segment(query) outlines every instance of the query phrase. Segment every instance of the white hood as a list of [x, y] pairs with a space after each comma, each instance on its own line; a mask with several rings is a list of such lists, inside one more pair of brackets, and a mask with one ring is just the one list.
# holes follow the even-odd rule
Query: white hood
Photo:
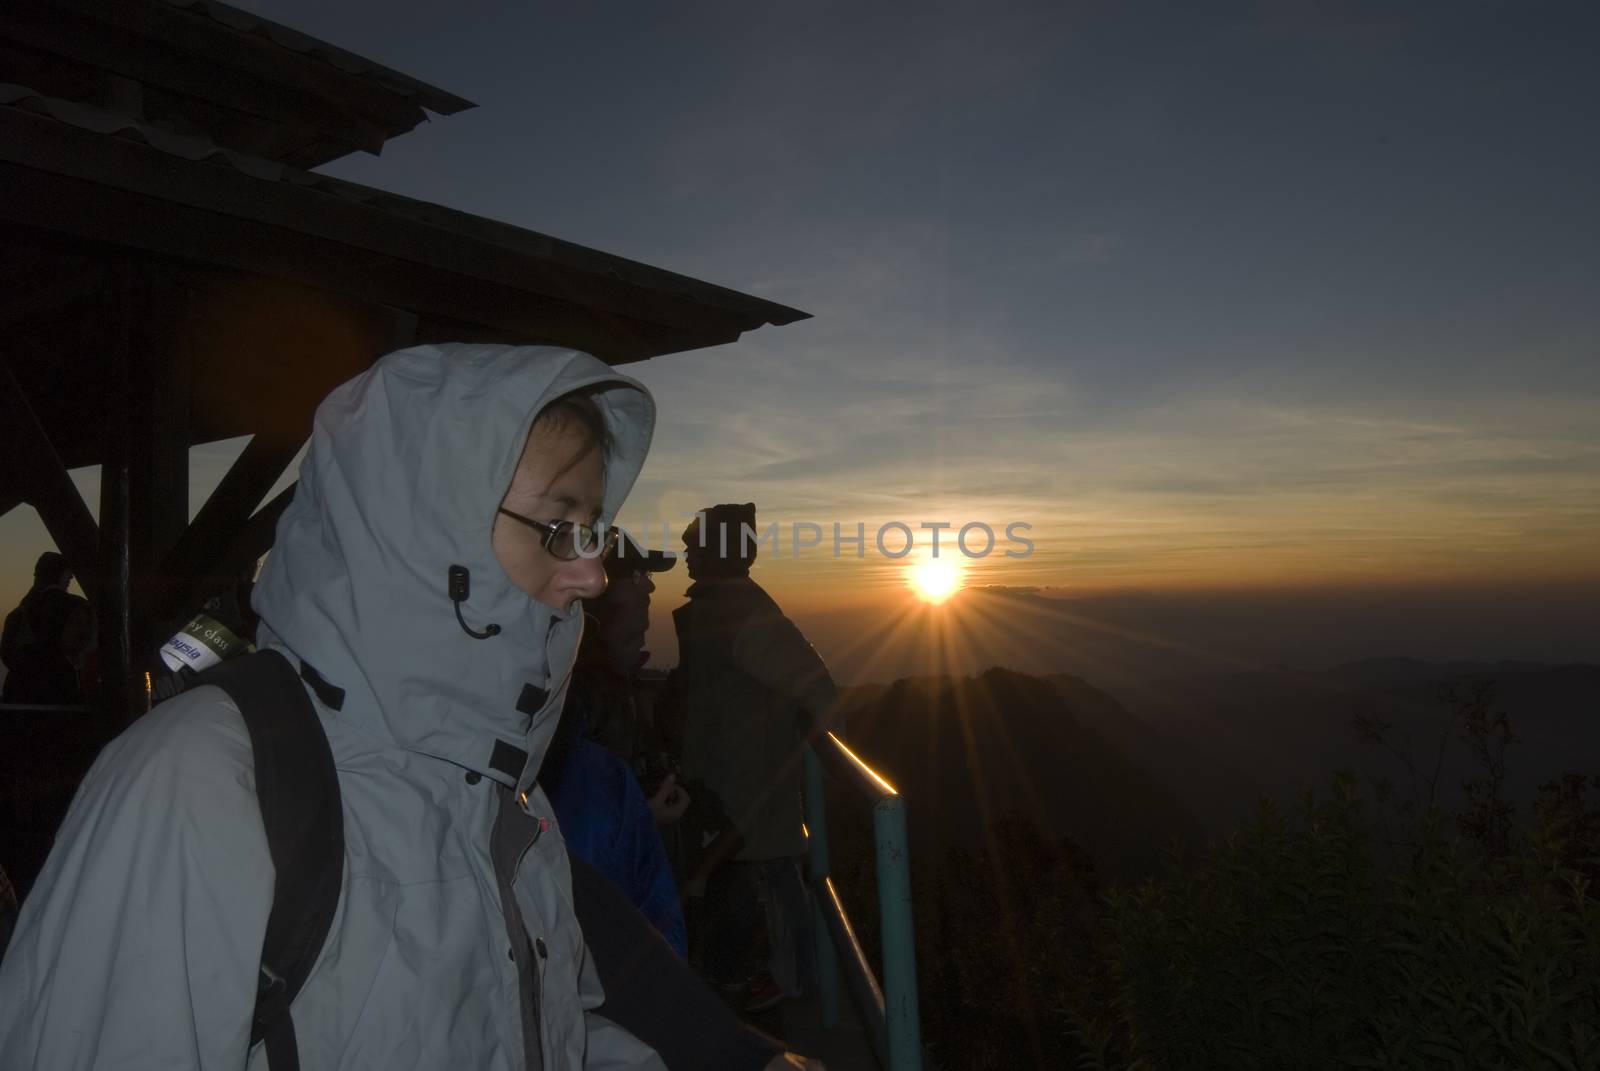
[[[537, 412], [562, 394], [592, 386], [614, 442], [606, 466], [603, 520], [611, 522], [642, 467], [655, 423], [653, 401], [641, 385], [582, 352], [550, 348], [454, 344], [415, 347], [386, 356], [365, 373], [335, 389], [320, 406], [292, 504], [279, 521], [275, 545], [251, 600], [264, 623], [263, 643], [285, 650], [345, 694], [335, 717], [343, 726], [414, 752], [434, 756], [522, 789], [531, 781], [550, 737], [582, 628], [581, 609], [566, 615], [544, 606], [512, 584], [492, 552], [490, 531]], [[458, 626], [446, 576], [453, 564], [470, 570], [471, 595], [460, 608], [469, 626], [500, 625], [499, 634], [480, 641]], [[509, 768], [500, 744], [527, 753], [520, 771]]]

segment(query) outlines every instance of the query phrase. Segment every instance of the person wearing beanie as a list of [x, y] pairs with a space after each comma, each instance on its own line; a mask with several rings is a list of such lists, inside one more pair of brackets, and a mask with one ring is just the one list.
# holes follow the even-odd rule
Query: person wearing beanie
[[[715, 505], [702, 511], [684, 533], [685, 557], [691, 581], [687, 602], [673, 613], [681, 657], [676, 679], [684, 710], [682, 769], [687, 781], [702, 780], [722, 801], [745, 844], [733, 863], [711, 874], [705, 892], [707, 921], [703, 952], [706, 971], [725, 988], [744, 987], [751, 1011], [769, 1007], [804, 990], [811, 976], [810, 912], [799, 864], [803, 852], [801, 786], [805, 742], [830, 727], [838, 704], [835, 684], [821, 658], [769, 594], [749, 575], [756, 558], [756, 511], [753, 503]], [[768, 954], [761, 954], [764, 901]]]

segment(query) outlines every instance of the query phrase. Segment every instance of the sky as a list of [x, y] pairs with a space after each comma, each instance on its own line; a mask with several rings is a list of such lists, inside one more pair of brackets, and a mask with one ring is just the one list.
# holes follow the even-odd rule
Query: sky
[[[661, 414], [652, 456], [622, 518], [654, 529], [712, 501], [756, 501], [762, 524], [778, 521], [784, 555], [765, 553], [756, 575], [797, 614], [904, 597], [903, 564], [877, 555], [870, 536], [884, 522], [988, 523], [1001, 534], [996, 553], [964, 564], [968, 582], [1036, 586], [1064, 596], [1481, 588], [1490, 607], [1600, 589], [1600, 140], [1592, 136], [1600, 93], [1600, 9], [1581, 3], [878, 3], [454, 3], [258, 1], [251, 10], [471, 99], [479, 106], [324, 169], [336, 175], [526, 227], [802, 308], [814, 319], [748, 334], [738, 344], [628, 366], [655, 393]], [[0, 584], [9, 605], [44, 537], [28, 509], [0, 518], [0, 557], [21, 563]], [[833, 561], [830, 542], [792, 558], [793, 523], [868, 528], [867, 557]], [[195, 451], [195, 507], [239, 443]], [[1032, 555], [1007, 559], [1004, 527], [1027, 523]], [[677, 601], [687, 578], [672, 573], [662, 583], [658, 618]]]

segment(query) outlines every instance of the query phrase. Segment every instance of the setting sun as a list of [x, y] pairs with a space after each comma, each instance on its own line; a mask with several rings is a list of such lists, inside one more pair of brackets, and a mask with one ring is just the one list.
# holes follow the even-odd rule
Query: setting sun
[[962, 577], [960, 568], [950, 560], [930, 559], [909, 567], [907, 571], [909, 584], [918, 597], [930, 603], [941, 603], [957, 592], [962, 587]]

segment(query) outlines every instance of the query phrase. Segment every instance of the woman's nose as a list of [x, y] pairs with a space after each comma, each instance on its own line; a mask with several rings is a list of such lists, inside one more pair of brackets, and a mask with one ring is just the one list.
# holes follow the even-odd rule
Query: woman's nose
[[602, 561], [598, 558], [580, 558], [568, 563], [568, 582], [576, 598], [587, 600], [595, 599], [604, 593], [607, 583], [607, 578]]

